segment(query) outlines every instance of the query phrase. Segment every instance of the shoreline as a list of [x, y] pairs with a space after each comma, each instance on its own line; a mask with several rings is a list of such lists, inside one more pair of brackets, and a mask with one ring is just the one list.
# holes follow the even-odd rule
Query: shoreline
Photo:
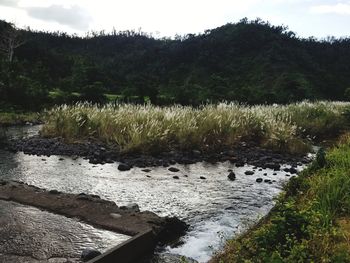
[[348, 171], [350, 162], [348, 153], [350, 149], [350, 135], [346, 134], [341, 137], [336, 145], [328, 148], [325, 155], [319, 154], [309, 167], [300, 173], [298, 177], [293, 177], [284, 188], [282, 193], [278, 198], [276, 204], [265, 217], [261, 218], [257, 223], [238, 236], [227, 240], [224, 248], [213, 256], [209, 263], [230, 262], [312, 262], [350, 262], [350, 256], [348, 243], [350, 218], [347, 203], [350, 197], [348, 190]]
[[308, 163], [312, 160], [306, 155], [295, 155], [286, 153], [282, 153], [260, 147], [253, 143], [241, 142], [232, 147], [223, 147], [215, 151], [203, 152], [195, 149], [191, 151], [183, 151], [175, 150], [153, 154], [131, 153], [126, 154], [119, 151], [116, 146], [110, 146], [92, 139], [84, 142], [74, 143], [67, 143], [61, 138], [43, 138], [38, 135], [33, 137], [17, 140], [9, 140], [3, 149], [13, 152], [23, 152], [27, 154], [42, 156], [60, 155], [75, 158], [82, 157], [89, 160], [91, 164], [101, 164], [117, 162], [120, 163], [120, 170], [129, 170], [133, 167], [137, 167], [142, 168], [159, 166], [168, 167], [175, 164], [193, 164], [199, 162], [204, 162], [213, 163], [229, 161], [239, 167], [247, 164], [263, 168], [270, 168], [279, 171], [282, 164], [286, 164], [292, 167]]
[[40, 118], [40, 114], [35, 112], [19, 112], [21, 113], [13, 112], [0, 112], [0, 128], [4, 128], [29, 125], [34, 125], [43, 124], [43, 122]]

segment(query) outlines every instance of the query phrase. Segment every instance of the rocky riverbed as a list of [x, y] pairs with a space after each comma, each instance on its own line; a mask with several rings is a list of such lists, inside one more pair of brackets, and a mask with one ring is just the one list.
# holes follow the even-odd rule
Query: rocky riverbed
[[92, 140], [84, 142], [71, 143], [67, 143], [61, 138], [43, 138], [39, 136], [35, 136], [27, 138], [10, 140], [6, 148], [7, 149], [14, 152], [19, 151], [29, 154], [44, 156], [58, 155], [69, 156], [73, 158], [82, 157], [87, 158], [91, 164], [101, 164], [117, 162], [121, 164], [119, 170], [129, 170], [133, 167], [153, 167], [160, 166], [167, 167], [176, 163], [187, 165], [199, 162], [207, 162], [212, 163], [229, 161], [237, 166], [242, 166], [246, 164], [264, 168], [270, 168], [275, 170], [279, 170], [282, 164], [287, 164], [293, 167], [307, 163], [311, 160], [305, 156], [274, 152], [257, 146], [253, 143], [242, 142], [232, 147], [224, 147], [218, 150], [214, 153], [201, 151], [194, 149], [190, 151], [181, 151], [173, 150], [152, 155], [136, 154], [122, 154], [116, 145], [108, 145]]
[[[0, 179], [16, 180], [47, 189], [56, 189], [61, 192], [77, 194], [98, 195], [103, 199], [116, 202], [119, 206], [126, 206], [131, 203], [137, 203], [142, 211], [151, 211], [160, 216], [177, 216], [191, 226], [183, 238], [170, 246], [159, 248], [161, 261], [167, 255], [178, 254], [193, 258], [200, 262], [206, 262], [216, 250], [221, 248], [226, 238], [239, 233], [267, 213], [273, 207], [274, 199], [281, 191], [284, 183], [303, 169], [310, 158], [297, 156], [284, 155], [267, 151], [253, 145], [242, 144], [233, 149], [226, 149], [216, 154], [204, 153], [195, 150], [185, 153], [173, 151], [152, 156], [132, 155], [127, 156], [116, 153], [114, 158], [106, 163], [91, 163], [92, 158], [97, 155], [93, 152], [100, 150], [105, 158], [112, 149], [91, 141], [93, 151], [88, 152], [87, 142], [80, 144], [87, 149], [79, 154], [76, 147], [67, 145], [60, 139], [42, 139], [48, 144], [44, 147], [40, 142], [36, 147], [35, 140], [43, 140], [37, 136], [29, 139], [11, 141], [12, 146], [17, 143], [17, 148], [6, 146], [14, 151], [0, 150]], [[27, 134], [32, 137], [39, 130], [35, 127], [31, 127], [23, 133], [17, 130], [12, 132], [18, 138]], [[60, 147], [64, 149], [73, 148], [70, 152], [59, 152], [66, 155], [54, 155]], [[28, 148], [22, 144], [32, 145], [33, 149], [26, 154], [20, 150], [27, 152]], [[42, 149], [41, 155], [37, 149]]]

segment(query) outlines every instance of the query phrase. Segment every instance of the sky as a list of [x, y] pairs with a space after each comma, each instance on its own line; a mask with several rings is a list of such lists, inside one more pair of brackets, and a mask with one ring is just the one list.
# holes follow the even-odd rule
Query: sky
[[350, 0], [170, 0], [54, 0], [0, 0], [0, 19], [15, 23], [19, 27], [29, 27], [36, 30], [55, 31], [62, 31], [83, 36], [89, 31], [97, 31], [104, 30], [108, 32], [114, 28], [118, 30], [141, 30], [152, 34], [156, 37], [172, 37], [177, 34], [182, 35], [190, 33], [200, 33], [207, 29], [212, 29], [230, 22], [236, 22], [245, 17], [252, 19], [260, 18], [274, 25], [286, 25], [300, 37], [309, 37], [324, 38], [329, 36], [342, 37], [350, 36]]

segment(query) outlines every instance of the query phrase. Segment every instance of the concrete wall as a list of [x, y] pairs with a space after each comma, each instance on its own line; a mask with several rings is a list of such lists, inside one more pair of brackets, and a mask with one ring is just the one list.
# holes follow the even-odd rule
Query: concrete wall
[[156, 244], [155, 238], [151, 229], [149, 231], [139, 234], [126, 241], [111, 249], [99, 256], [87, 262], [90, 263], [134, 263], [140, 260], [146, 255], [152, 254], [155, 248]]

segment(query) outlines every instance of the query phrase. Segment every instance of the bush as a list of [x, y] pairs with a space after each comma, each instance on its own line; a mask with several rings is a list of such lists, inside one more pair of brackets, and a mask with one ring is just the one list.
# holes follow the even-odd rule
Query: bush
[[94, 82], [93, 84], [89, 85], [86, 86], [82, 88], [82, 93], [79, 99], [79, 100], [94, 103], [103, 103], [107, 101], [107, 99], [105, 95], [104, 96], [105, 90], [102, 83], [100, 82]]

